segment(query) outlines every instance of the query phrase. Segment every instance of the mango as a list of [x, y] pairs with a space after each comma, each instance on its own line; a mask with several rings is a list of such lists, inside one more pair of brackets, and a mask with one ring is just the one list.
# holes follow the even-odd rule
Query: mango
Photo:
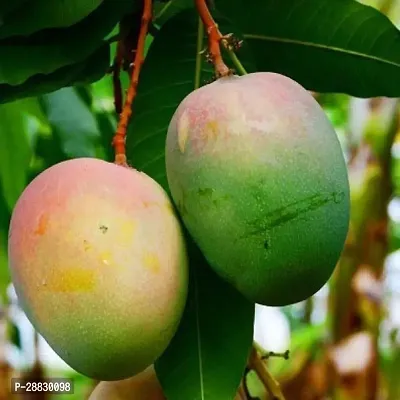
[[105, 381], [99, 382], [91, 394], [88, 400], [165, 400], [165, 397], [163, 393], [162, 388], [157, 378], [153, 365], [142, 372], [130, 378], [123, 380], [109, 382]]
[[174, 113], [168, 129], [166, 143], [166, 165], [168, 182], [172, 196], [186, 227], [213, 269], [252, 302], [269, 306], [284, 306], [302, 301], [316, 293], [329, 279], [341, 254], [349, 225], [349, 186], [346, 164], [338, 138], [326, 115], [315, 99], [301, 85], [289, 78], [275, 73], [258, 72], [242, 76], [232, 76], [221, 78], [194, 91], [185, 97]]
[[180, 223], [176, 216], [170, 199], [161, 187], [147, 175], [136, 170], [92, 158], [80, 158], [59, 163], [41, 173], [25, 189], [14, 208], [9, 230], [9, 262], [12, 279], [20, 304], [33, 325], [62, 359], [78, 372], [97, 380], [120, 380], [133, 376], [147, 368], [163, 353], [177, 330], [186, 301], [188, 286], [188, 265], [186, 247]]

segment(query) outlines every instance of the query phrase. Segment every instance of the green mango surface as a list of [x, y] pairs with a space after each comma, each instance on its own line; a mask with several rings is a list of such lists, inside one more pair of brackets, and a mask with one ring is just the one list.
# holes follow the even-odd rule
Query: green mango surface
[[328, 281], [342, 252], [349, 225], [349, 185], [346, 165], [338, 138], [325, 113], [311, 94], [296, 82], [279, 74], [260, 72], [239, 77], [233, 76], [222, 78], [189, 94], [178, 107], [170, 123], [166, 144], [166, 164], [168, 181], [173, 199], [188, 230], [215, 271], [255, 303], [273, 306], [282, 306], [302, 301], [314, 294]]

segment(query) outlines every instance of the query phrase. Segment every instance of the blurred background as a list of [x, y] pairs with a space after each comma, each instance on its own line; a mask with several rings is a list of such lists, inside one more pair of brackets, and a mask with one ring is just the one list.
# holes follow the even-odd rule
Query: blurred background
[[[257, 306], [254, 337], [259, 346], [266, 352], [282, 353], [290, 349], [290, 360], [275, 355], [266, 358], [270, 372], [280, 383], [287, 400], [357, 399], [362, 400], [400, 400], [400, 111], [398, 99], [379, 98], [359, 99], [339, 94], [314, 94], [334, 125], [347, 161], [351, 187], [352, 208], [350, 230], [342, 257], [329, 283], [308, 301], [282, 308], [272, 308]], [[75, 382], [75, 394], [40, 397], [48, 399], [86, 399], [97, 383], [75, 372], [64, 363], [35, 331], [20, 308], [9, 275], [7, 260], [7, 240], [9, 219], [15, 202], [28, 182], [43, 170], [60, 161], [75, 157], [89, 156], [112, 160], [111, 138], [116, 127], [111, 77], [106, 77], [90, 86], [64, 89], [36, 98], [30, 98], [0, 106], [0, 400], [15, 398], [9, 392], [9, 377], [72, 377]], [[379, 8], [400, 28], [400, 1], [362, 1]], [[268, 399], [265, 389], [255, 374], [250, 371], [245, 378], [252, 399]]]

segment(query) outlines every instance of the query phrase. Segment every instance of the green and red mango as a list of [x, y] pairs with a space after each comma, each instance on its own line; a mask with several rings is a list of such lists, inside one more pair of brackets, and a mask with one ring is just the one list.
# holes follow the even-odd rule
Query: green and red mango
[[272, 73], [259, 72], [240, 77], [236, 76], [224, 77], [189, 94], [178, 107], [169, 126], [166, 147], [166, 164], [168, 181], [173, 199], [187, 228], [211, 265], [219, 274], [252, 301], [265, 305], [278, 306], [299, 302], [311, 296], [325, 284], [331, 275], [342, 251], [349, 224], [349, 187], [346, 165], [340, 144], [333, 128], [319, 104], [302, 86], [287, 77]]
[[50, 345], [71, 367], [85, 375], [101, 380], [117, 380], [130, 377], [142, 371], [155, 361], [167, 347], [177, 328], [184, 308], [187, 294], [188, 274], [186, 248], [180, 225], [170, 200], [161, 187], [144, 173], [100, 160], [81, 158], [60, 163], [44, 171], [29, 184], [19, 199], [13, 212], [9, 234], [9, 260], [12, 277], [19, 300], [29, 319]]

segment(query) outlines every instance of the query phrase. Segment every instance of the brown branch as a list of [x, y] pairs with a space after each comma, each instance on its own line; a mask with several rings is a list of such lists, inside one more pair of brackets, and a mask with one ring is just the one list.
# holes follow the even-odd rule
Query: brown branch
[[126, 149], [125, 145], [126, 139], [126, 132], [132, 112], [132, 104], [137, 92], [137, 88], [141, 69], [144, 59], [145, 40], [148, 32], [149, 23], [152, 17], [152, 0], [144, 0], [144, 5], [138, 42], [134, 62], [130, 84], [127, 93], [124, 105], [113, 141], [113, 145], [115, 150], [115, 163], [119, 165], [127, 166]]
[[256, 372], [259, 378], [269, 393], [273, 400], [286, 400], [280, 388], [280, 384], [275, 380], [269, 372], [258, 351], [253, 347], [249, 360], [248, 366]]
[[243, 382], [239, 387], [237, 394], [235, 398], [235, 400], [249, 400], [249, 397], [247, 397], [246, 392], [244, 388]]
[[231, 74], [232, 72], [228, 67], [223, 60], [220, 47], [221, 42], [224, 38], [224, 37], [219, 30], [217, 25], [212, 16], [208, 8], [206, 0], [195, 0], [195, 4], [197, 8], [198, 13], [206, 29], [208, 35], [209, 45], [209, 50], [215, 69], [217, 77], [221, 77], [226, 76]]

